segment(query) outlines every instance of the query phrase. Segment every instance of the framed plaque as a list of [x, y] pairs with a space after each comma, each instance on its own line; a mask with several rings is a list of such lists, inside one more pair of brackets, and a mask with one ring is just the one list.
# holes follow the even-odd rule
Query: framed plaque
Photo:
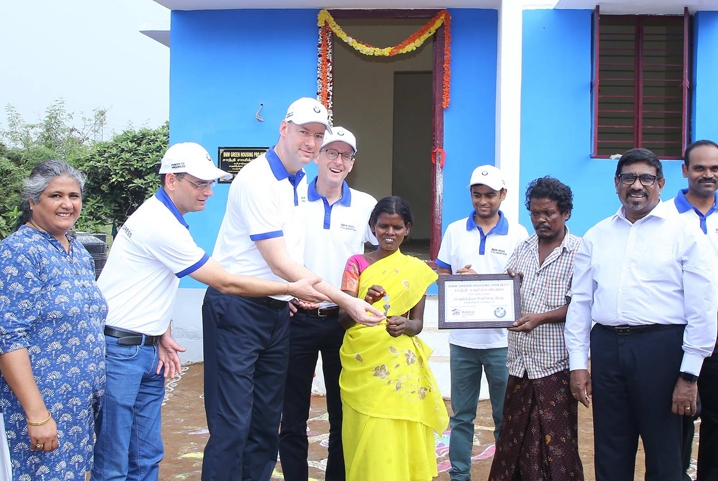
[[520, 284], [519, 275], [512, 277], [507, 274], [470, 274], [465, 275], [440, 275], [437, 281], [439, 288], [439, 329], [498, 328], [510, 328], [521, 315]]

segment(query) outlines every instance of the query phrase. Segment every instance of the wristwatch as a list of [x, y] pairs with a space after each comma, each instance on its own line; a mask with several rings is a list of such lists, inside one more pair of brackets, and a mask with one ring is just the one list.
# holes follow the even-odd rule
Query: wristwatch
[[679, 375], [680, 378], [690, 383], [695, 383], [698, 381], [699, 377], [693, 374], [692, 374], [685, 372], [680, 372]]

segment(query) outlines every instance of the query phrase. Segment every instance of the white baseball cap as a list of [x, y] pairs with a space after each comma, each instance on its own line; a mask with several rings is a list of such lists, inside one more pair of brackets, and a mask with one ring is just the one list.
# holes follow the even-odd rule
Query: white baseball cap
[[342, 127], [337, 126], [330, 131], [326, 131], [324, 135], [324, 139], [321, 147], [322, 149], [331, 143], [336, 142], [341, 142], [345, 143], [351, 147], [355, 153], [357, 152], [356, 143], [356, 139], [353, 133], [346, 129]]
[[167, 150], [162, 159], [159, 174], [176, 173], [187, 173], [201, 180], [207, 181], [217, 179], [231, 179], [233, 175], [216, 167], [209, 153], [199, 144], [192, 142], [176, 143]]
[[290, 105], [285, 116], [285, 121], [290, 121], [298, 125], [303, 125], [309, 123], [320, 123], [325, 125], [327, 132], [331, 133], [332, 129], [329, 123], [327, 110], [320, 102], [313, 98], [304, 97], [297, 100]]
[[501, 171], [493, 165], [483, 165], [476, 168], [471, 175], [470, 183], [467, 187], [469, 188], [474, 185], [485, 185], [494, 190], [499, 191], [506, 188], [506, 185]]

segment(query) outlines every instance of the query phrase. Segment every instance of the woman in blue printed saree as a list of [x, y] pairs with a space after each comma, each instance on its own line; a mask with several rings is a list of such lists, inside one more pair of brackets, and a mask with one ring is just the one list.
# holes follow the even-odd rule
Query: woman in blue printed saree
[[423, 316], [426, 288], [437, 279], [437, 274], [421, 260], [402, 254], [398, 248], [411, 229], [412, 217], [408, 203], [399, 197], [388, 197], [379, 201], [370, 218], [370, 226], [378, 241], [378, 250], [367, 254], [354, 256], [347, 261], [342, 283], [342, 290], [365, 300], [387, 313], [387, 320], [373, 327], [356, 324], [346, 315], [340, 319], [347, 330], [340, 353], [342, 368], [340, 383], [343, 407], [343, 423], [342, 436], [348, 481], [376, 480], [389, 481], [425, 481], [437, 476], [434, 431], [443, 432], [449, 423], [447, 411], [428, 363], [432, 350], [416, 335], [423, 329]]

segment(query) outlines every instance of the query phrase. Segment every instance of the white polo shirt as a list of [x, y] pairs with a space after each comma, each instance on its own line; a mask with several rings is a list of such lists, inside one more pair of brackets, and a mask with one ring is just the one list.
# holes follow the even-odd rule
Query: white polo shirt
[[[263, 279], [285, 282], [273, 273], [256, 246], [255, 241], [283, 236], [290, 258], [300, 264], [304, 264], [304, 212], [307, 201], [307, 185], [304, 171], [300, 170], [294, 175], [289, 174], [274, 151], [271, 147], [266, 153], [253, 160], [241, 169], [231, 184], [225, 214], [217, 238], [212, 256], [230, 273], [259, 277]], [[289, 300], [291, 296], [272, 296], [278, 299]]]
[[[369, 227], [369, 218], [377, 200], [370, 195], [350, 188], [346, 182], [342, 183], [342, 197], [332, 205], [316, 191], [316, 177], [308, 187], [308, 201], [305, 214], [305, 228], [306, 242], [304, 254], [305, 266], [337, 288], [341, 287], [342, 274], [348, 258], [354, 255], [363, 253], [365, 241], [376, 245], [377, 241]], [[322, 305], [334, 305], [326, 302]]]
[[[714, 259], [716, 263], [716, 267], [718, 267], [718, 210], [716, 210], [717, 204], [715, 200], [713, 206], [705, 216], [686, 199], [685, 195], [689, 189], [684, 189], [679, 191], [676, 197], [666, 202], [670, 206], [674, 207], [677, 213], [685, 217], [687, 221], [700, 227], [704, 234], [706, 234], [711, 245]], [[718, 275], [718, 269], [715, 274]], [[715, 199], [718, 200], [718, 195]]]
[[160, 188], [156, 195], [147, 200], [129, 217], [116, 236], [111, 248], [109, 257], [98, 281], [98, 285], [107, 301], [109, 310], [105, 325], [153, 336], [164, 334], [169, 325], [180, 278], [190, 274], [204, 265], [209, 257], [193, 240], [183, 217], [164, 190]]
[[[504, 272], [508, 261], [516, 246], [528, 237], [528, 231], [519, 223], [510, 223], [505, 217], [503, 212], [499, 211], [499, 223], [486, 234], [474, 221], [474, 210], [470, 216], [450, 224], [445, 232], [436, 261], [437, 266], [448, 269], [454, 274], [469, 263], [477, 274], [495, 274]], [[475, 349], [486, 349], [503, 348], [508, 346], [506, 329], [455, 329], [450, 331], [449, 342], [458, 346]]]

